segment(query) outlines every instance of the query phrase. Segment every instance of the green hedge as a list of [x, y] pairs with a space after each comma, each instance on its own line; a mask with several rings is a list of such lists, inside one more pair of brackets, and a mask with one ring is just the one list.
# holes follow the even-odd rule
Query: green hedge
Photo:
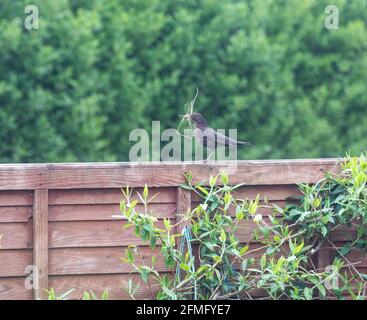
[[367, 102], [367, 2], [363, 0], [333, 0], [340, 10], [340, 27], [337, 31], [324, 29], [325, 7], [330, 1], [262, 0], [237, 1], [233, 0], [123, 0], [34, 0], [40, 11], [40, 30], [26, 31], [23, 26], [25, 1], [1, 0], [0, 8], [0, 162], [127, 160], [130, 146], [128, 135], [131, 129], [141, 127], [149, 129], [152, 120], [162, 120], [162, 129], [177, 126], [184, 104], [194, 96], [196, 87], [201, 88], [195, 109], [206, 114], [210, 123], [217, 128], [239, 128], [239, 138], [250, 141], [256, 148], [241, 151], [241, 158], [323, 157], [344, 155], [345, 151], [358, 153], [366, 150], [367, 122], [366, 112]]

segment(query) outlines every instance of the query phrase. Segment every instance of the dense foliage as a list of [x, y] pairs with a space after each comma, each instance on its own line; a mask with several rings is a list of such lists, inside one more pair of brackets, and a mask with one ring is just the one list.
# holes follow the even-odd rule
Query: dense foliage
[[[148, 212], [149, 195], [147, 187], [139, 198], [146, 205], [143, 212], [136, 210], [137, 200], [131, 200], [131, 190], [126, 189], [121, 206], [122, 215], [130, 222], [124, 227], [134, 227], [136, 235], [154, 247], [159, 243], [166, 267], [177, 271], [172, 277], [157, 272], [155, 255], [150, 262], [140, 258], [139, 247], [132, 245], [128, 248], [124, 260], [131, 264], [134, 272], [138, 272], [142, 280], [147, 283], [154, 299], [253, 299], [259, 296], [269, 299], [318, 299], [332, 296], [341, 299], [347, 294], [356, 299], [365, 299], [367, 275], [361, 273], [356, 267], [357, 261], [351, 262], [347, 257], [353, 249], [363, 250], [367, 249], [367, 158], [362, 156], [358, 158], [351, 158], [342, 165], [341, 175], [327, 174], [325, 178], [313, 186], [304, 185], [300, 186], [303, 193], [300, 204], [289, 205], [285, 209], [273, 206], [274, 213], [265, 218], [259, 212], [260, 207], [270, 207], [259, 202], [259, 196], [253, 200], [236, 198], [234, 192], [239, 186], [230, 186], [226, 174], [211, 178], [205, 184], [191, 185], [192, 177], [187, 175], [188, 184], [183, 186], [202, 197], [203, 202], [174, 225], [169, 219], [164, 219], [164, 227], [160, 226], [156, 218]], [[334, 257], [330, 266], [318, 265], [315, 256], [324, 248], [331, 250]], [[332, 234], [342, 230], [345, 235], [349, 234], [350, 241], [342, 246]], [[185, 221], [189, 221], [192, 235], [187, 236], [186, 229], [178, 233]], [[188, 242], [188, 250], [182, 250], [176, 246], [177, 239]], [[133, 296], [138, 286], [130, 281], [128, 291]], [[252, 236], [243, 237], [250, 225], [254, 225]]]
[[345, 151], [358, 153], [366, 150], [367, 122], [366, 112], [367, 94], [365, 87], [367, 80], [367, 2], [363, 0], [336, 0], [332, 2], [339, 7], [340, 25], [339, 30], [327, 30], [324, 26], [326, 0], [297, 1], [293, 0], [200, 0], [33, 0], [32, 4], [39, 6], [40, 21], [39, 30], [26, 31], [24, 25], [26, 0], [1, 0], [0, 5], [0, 162], [99, 160], [127, 160], [131, 143], [128, 138], [131, 129], [139, 127], [150, 128], [152, 120], [162, 120], [162, 128], [177, 127], [184, 104], [194, 96], [196, 87], [201, 88], [195, 110], [205, 113], [214, 128], [238, 128], [240, 138], [251, 142], [256, 148], [241, 151], [241, 158], [321, 157], [343, 155]]

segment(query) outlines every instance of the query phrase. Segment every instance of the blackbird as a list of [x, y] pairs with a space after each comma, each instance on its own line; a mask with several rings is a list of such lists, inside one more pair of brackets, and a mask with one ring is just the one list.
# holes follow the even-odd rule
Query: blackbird
[[219, 133], [215, 130], [209, 126], [204, 117], [200, 113], [196, 113], [196, 112], [189, 115], [190, 122], [191, 121], [195, 128], [194, 132], [197, 139], [206, 147], [211, 149], [215, 149], [219, 147], [232, 147], [240, 145], [254, 147], [248, 142], [236, 140]]

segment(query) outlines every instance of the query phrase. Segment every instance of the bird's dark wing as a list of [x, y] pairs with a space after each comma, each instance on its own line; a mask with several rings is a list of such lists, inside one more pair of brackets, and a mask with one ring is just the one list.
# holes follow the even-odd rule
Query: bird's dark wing
[[243, 141], [236, 140], [224, 135], [220, 133], [216, 132], [216, 137], [217, 145], [220, 146], [228, 146], [232, 147], [237, 145], [241, 145], [252, 146], [250, 143]]
[[211, 128], [204, 129], [206, 130], [195, 129], [195, 135], [198, 140], [206, 147], [213, 149], [218, 147], [229, 146], [243, 145], [252, 146], [248, 142], [240, 141], [230, 138], [218, 132]]

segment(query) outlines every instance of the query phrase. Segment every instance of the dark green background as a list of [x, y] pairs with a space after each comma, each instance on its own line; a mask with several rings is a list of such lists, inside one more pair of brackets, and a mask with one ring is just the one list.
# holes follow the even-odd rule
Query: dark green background
[[[150, 128], [152, 120], [162, 120], [162, 129], [177, 126], [185, 104], [194, 96], [196, 87], [200, 89], [196, 110], [206, 114], [210, 125], [219, 128], [239, 128], [239, 138], [250, 141], [257, 148], [241, 150], [240, 157], [244, 159], [266, 158], [338, 157], [349, 151], [356, 154], [366, 150], [367, 122], [367, 0], [333, 0], [340, 12], [340, 29], [328, 31], [324, 26], [325, 8], [331, 1], [271, 0], [236, 1], [232, 0], [109, 0], [38, 0], [28, 1], [1, 0], [0, 5], [0, 162], [119, 161], [128, 159], [129, 149], [133, 143], [128, 141], [129, 132], [137, 127]], [[25, 17], [24, 9], [26, 4], [36, 4], [40, 11], [40, 30], [26, 31], [23, 25]]]

